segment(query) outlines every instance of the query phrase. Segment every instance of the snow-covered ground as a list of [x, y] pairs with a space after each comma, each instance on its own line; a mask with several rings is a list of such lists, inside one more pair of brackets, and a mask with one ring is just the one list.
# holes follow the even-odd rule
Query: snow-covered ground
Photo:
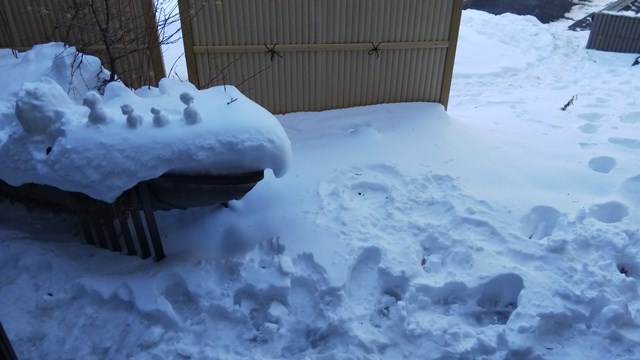
[[[464, 10], [448, 114], [438, 104], [395, 104], [277, 116], [292, 143], [293, 157], [288, 174], [279, 180], [270, 174], [241, 201], [232, 202], [229, 208], [205, 208], [157, 214], [168, 258], [158, 264], [82, 245], [80, 237], [68, 235], [73, 223], [63, 218], [40, 216], [38, 223], [28, 215], [18, 222], [21, 209], [9, 208], [13, 216], [0, 218], [0, 318], [21, 359], [59, 358], [210, 359], [280, 358], [313, 359], [636, 359], [640, 353], [640, 94], [639, 67], [630, 67], [636, 56], [584, 50], [589, 33], [567, 31], [569, 20], [543, 25], [530, 16], [494, 15]], [[34, 227], [43, 222], [51, 227]]]

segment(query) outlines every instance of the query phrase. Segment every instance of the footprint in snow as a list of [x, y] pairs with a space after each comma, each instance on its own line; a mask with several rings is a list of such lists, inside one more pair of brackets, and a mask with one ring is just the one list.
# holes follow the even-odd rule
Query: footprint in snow
[[164, 299], [169, 304], [175, 315], [184, 320], [196, 313], [200, 313], [199, 308], [198, 301], [187, 287], [186, 282], [180, 275], [173, 273], [159, 275], [156, 281], [156, 286], [159, 290], [159, 298]]
[[377, 182], [365, 181], [361, 181], [351, 185], [352, 193], [370, 203], [374, 206], [379, 206], [386, 201], [391, 199], [391, 191], [388, 185]]
[[631, 258], [625, 254], [622, 258], [618, 260], [617, 265], [618, 271], [625, 276], [634, 279], [639, 280], [640, 272], [640, 263], [635, 259]]
[[260, 334], [266, 332], [268, 336], [279, 327], [281, 320], [288, 312], [288, 308], [287, 289], [270, 286], [263, 288], [258, 288], [251, 284], [248, 284], [236, 290], [233, 296], [233, 304], [244, 313], [252, 324], [255, 330]]
[[629, 215], [629, 211], [627, 207], [623, 204], [619, 202], [615, 201], [611, 201], [601, 204], [594, 204], [588, 209], [587, 216], [593, 218], [598, 221], [604, 223], [616, 223], [620, 222]]
[[619, 190], [619, 193], [625, 197], [625, 199], [630, 201], [640, 206], [640, 175], [636, 175], [624, 181]]
[[589, 160], [588, 164], [591, 169], [596, 172], [603, 173], [608, 173], [615, 168], [616, 164], [616, 159], [612, 157], [606, 156], [601, 156], [599, 157], [595, 157]]
[[318, 303], [318, 290], [314, 282], [306, 277], [297, 276], [292, 278], [291, 283], [291, 288], [288, 295], [288, 301], [291, 305], [289, 310], [296, 319], [304, 319], [309, 321], [313, 321], [315, 317], [321, 315], [321, 309]]
[[378, 290], [378, 269], [381, 259], [381, 250], [376, 247], [369, 247], [364, 249], [358, 257], [351, 270], [349, 276], [346, 286], [347, 293], [350, 299], [357, 303], [370, 303], [373, 298], [376, 297]]
[[623, 123], [636, 123], [640, 122], [640, 112], [633, 112], [621, 116], [619, 120]]
[[640, 281], [640, 255], [634, 245], [640, 241], [640, 236], [639, 232], [627, 231], [625, 233], [628, 241], [626, 246], [621, 248], [617, 254], [616, 261], [618, 271], [625, 276]]
[[623, 146], [630, 149], [640, 149], [640, 140], [636, 139], [628, 138], [616, 137], [612, 137], [607, 140], [611, 143], [618, 145]]
[[524, 282], [522, 277], [514, 273], [506, 273], [495, 276], [485, 283], [473, 288], [468, 288], [465, 283], [457, 281], [449, 282], [439, 287], [421, 286], [418, 290], [421, 295], [427, 297], [430, 301], [430, 305], [441, 309], [443, 314], [450, 316], [458, 316], [480, 326], [499, 325], [505, 325], [518, 306], [518, 298], [524, 287]]
[[540, 240], [549, 236], [552, 234], [558, 222], [562, 215], [557, 209], [547, 206], [536, 206], [529, 211], [520, 221], [520, 231], [521, 235], [530, 239]]
[[518, 306], [518, 298], [520, 293], [524, 287], [524, 281], [519, 275], [512, 273], [507, 273], [496, 276], [481, 287], [481, 293], [476, 303], [480, 310], [476, 312], [475, 319], [479, 324], [484, 326], [496, 324], [502, 325], [506, 324], [512, 313]]
[[580, 118], [586, 121], [590, 122], [594, 122], [600, 120], [605, 117], [605, 114], [596, 112], [589, 112], [591, 113], [586, 113], [578, 115]]
[[600, 127], [600, 126], [595, 124], [589, 123], [583, 125], [578, 127], [578, 128], [582, 133], [587, 134], [596, 134], [598, 131]]

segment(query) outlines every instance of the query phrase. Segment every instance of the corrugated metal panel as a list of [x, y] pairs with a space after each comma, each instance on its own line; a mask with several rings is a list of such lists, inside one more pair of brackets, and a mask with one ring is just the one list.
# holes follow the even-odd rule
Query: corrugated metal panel
[[[68, 0], [0, 0], [0, 47], [16, 49], [22, 51], [29, 49], [34, 45], [55, 41], [66, 42], [70, 45], [97, 44], [80, 50], [100, 57], [107, 68], [109, 67], [104, 47], [100, 45], [100, 34], [97, 28], [84, 27], [80, 30], [75, 29], [68, 34], [64, 25], [70, 23], [64, 19], [73, 13], [67, 6], [72, 3]], [[122, 46], [114, 48], [116, 56], [124, 56], [118, 63], [124, 76], [123, 82], [132, 87], [139, 87], [145, 85], [156, 85], [161, 78], [165, 76], [164, 66], [160, 47], [150, 45], [158, 42], [153, 0], [105, 0], [95, 3], [103, 7], [100, 12], [101, 16], [106, 14], [104, 6], [109, 6], [113, 36], [122, 37]]]
[[186, 55], [190, 81], [202, 88], [225, 83], [236, 85], [250, 97], [274, 113], [283, 113], [295, 111], [313, 111], [378, 103], [412, 101], [447, 102], [455, 53], [462, 0], [272, 0], [266, 1], [244, 0], [202, 2], [194, 0], [179, 0], [184, 32]]
[[640, 53], [640, 17], [634, 17], [604, 13], [598, 13], [594, 15], [592, 28], [587, 45], [588, 49], [628, 53]]

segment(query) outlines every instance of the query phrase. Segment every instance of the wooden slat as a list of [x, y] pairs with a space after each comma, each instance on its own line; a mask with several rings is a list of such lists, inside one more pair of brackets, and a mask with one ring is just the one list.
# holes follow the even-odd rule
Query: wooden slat
[[135, 230], [136, 236], [140, 250], [140, 258], [145, 259], [150, 258], [151, 254], [146, 235], [144, 227], [138, 210], [136, 208], [130, 212], [130, 216]]
[[103, 219], [105, 231], [106, 231], [107, 238], [109, 242], [111, 250], [114, 251], [121, 252], [122, 250], [117, 232], [115, 228], [115, 219], [110, 216]]
[[97, 244], [92, 231], [91, 225], [85, 220], [81, 219], [80, 221], [83, 234], [84, 237], [86, 242], [91, 245], [97, 246], [99, 244]]
[[147, 186], [144, 182], [137, 185], [138, 192], [141, 202], [145, 219], [146, 221], [147, 229], [155, 255], [153, 260], [159, 261], [165, 258], [165, 255], [154, 214], [154, 210], [152, 206], [150, 197], [147, 188]]
[[97, 221], [92, 224], [93, 226], [94, 232], [98, 241], [98, 246], [105, 249], [109, 249], [110, 248], [105, 234], [105, 229], [103, 223], [99, 221]]
[[450, 40], [450, 45], [447, 50], [445, 65], [442, 75], [442, 84], [440, 96], [440, 102], [447, 110], [454, 68], [454, 64], [460, 27], [462, 7], [462, 0], [459, 0], [454, 3], [451, 13], [448, 39]]
[[130, 226], [127, 218], [123, 218], [119, 220], [120, 230], [124, 240], [128, 255], [136, 255], [136, 249], [134, 245]]

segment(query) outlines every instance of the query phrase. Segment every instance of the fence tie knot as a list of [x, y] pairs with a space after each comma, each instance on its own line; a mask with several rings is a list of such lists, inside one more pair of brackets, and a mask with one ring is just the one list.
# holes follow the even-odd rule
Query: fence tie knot
[[381, 42], [378, 43], [378, 44], [374, 44], [373, 41], [371, 44], [373, 49], [369, 50], [368, 55], [372, 55], [375, 54], [377, 60], [380, 56], [379, 47], [381, 44]]
[[277, 45], [278, 44], [273, 44], [272, 48], [267, 45], [265, 43], [264, 45], [267, 49], [267, 51], [265, 51], [271, 55], [270, 58], [272, 63], [275, 60], [276, 56], [280, 58], [283, 58], [282, 54], [275, 49]]

